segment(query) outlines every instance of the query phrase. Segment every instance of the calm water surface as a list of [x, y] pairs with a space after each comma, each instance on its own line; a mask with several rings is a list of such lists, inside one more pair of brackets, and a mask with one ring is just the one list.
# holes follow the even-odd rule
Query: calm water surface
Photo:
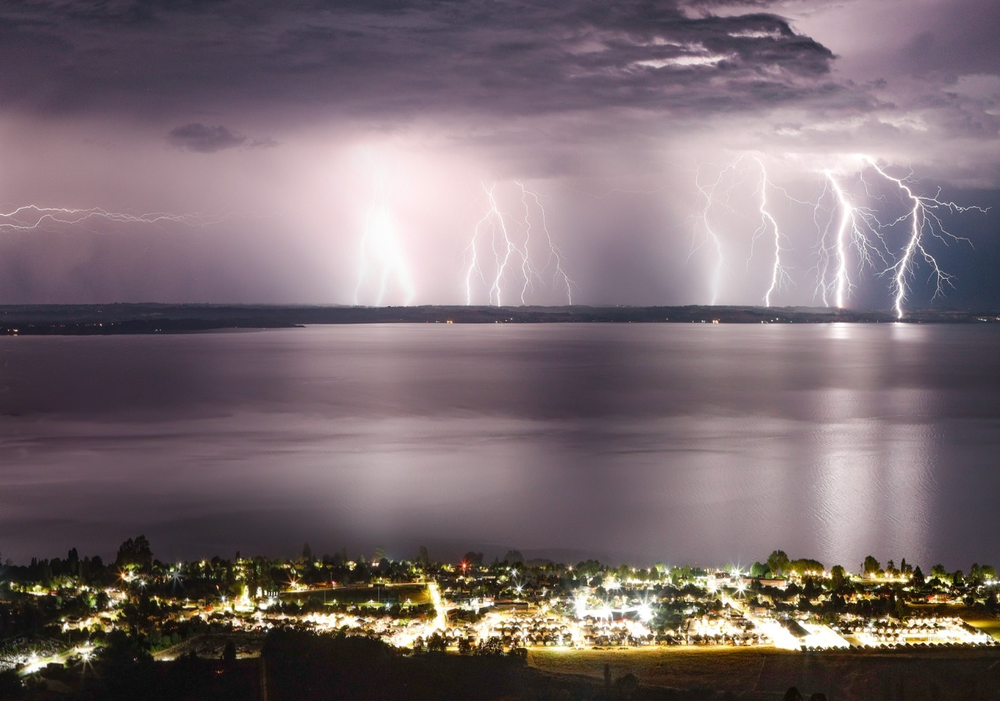
[[315, 551], [369, 552], [382, 544], [391, 556], [412, 556], [423, 543], [438, 557], [453, 557], [473, 548], [501, 554], [509, 548], [573, 559], [593, 555], [616, 560], [747, 564], [780, 547], [792, 555], [857, 567], [865, 555], [966, 568], [972, 561], [1000, 563], [996, 504], [1000, 481], [1000, 327], [892, 325], [657, 325], [345, 326], [241, 333], [73, 338], [0, 338], [0, 554], [18, 559], [64, 554], [69, 547], [109, 555], [124, 538], [144, 532], [161, 558], [250, 553], [295, 554], [307, 540]]

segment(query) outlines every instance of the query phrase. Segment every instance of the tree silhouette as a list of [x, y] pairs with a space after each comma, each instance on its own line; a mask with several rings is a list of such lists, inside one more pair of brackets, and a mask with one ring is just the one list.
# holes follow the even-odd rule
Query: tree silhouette
[[134, 539], [130, 538], [122, 543], [119, 547], [115, 563], [120, 568], [131, 566], [140, 567], [147, 567], [151, 565], [153, 561], [153, 557], [149, 542], [144, 535], [139, 535]]
[[780, 550], [774, 550], [769, 556], [766, 563], [769, 570], [772, 575], [780, 575], [784, 573], [789, 563], [788, 557], [784, 551]]

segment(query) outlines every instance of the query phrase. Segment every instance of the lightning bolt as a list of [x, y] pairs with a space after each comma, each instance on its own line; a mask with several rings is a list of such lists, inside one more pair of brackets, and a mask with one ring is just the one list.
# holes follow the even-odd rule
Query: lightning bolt
[[[565, 288], [568, 303], [572, 305], [572, 289], [574, 284], [566, 272], [562, 254], [555, 245], [549, 231], [541, 198], [536, 192], [517, 179], [513, 183], [519, 188], [525, 219], [515, 225], [501, 210], [497, 200], [497, 186], [494, 182], [489, 188], [482, 182], [481, 187], [486, 196], [487, 210], [474, 226], [472, 237], [463, 255], [468, 262], [465, 272], [465, 287], [466, 305], [472, 305], [476, 279], [488, 286], [488, 303], [503, 306], [505, 283], [512, 278], [519, 281], [520, 290], [519, 301], [522, 306], [526, 304], [536, 281], [541, 281], [543, 272], [553, 270], [553, 285], [560, 284]], [[489, 280], [483, 267], [481, 251], [484, 248], [493, 253], [492, 275]], [[533, 239], [532, 202], [539, 213], [542, 238]], [[532, 262], [533, 248], [537, 249], [539, 245], [545, 248], [547, 255], [543, 266], [538, 267]], [[524, 232], [518, 237], [518, 231]]]
[[[823, 172], [825, 180], [825, 194], [830, 191], [835, 202], [835, 208], [839, 213], [836, 225], [836, 233], [833, 238], [832, 255], [836, 262], [832, 280], [826, 283], [826, 269], [821, 265], [821, 285], [824, 291], [824, 304], [828, 304], [826, 297], [826, 289], [832, 294], [836, 308], [844, 309], [855, 286], [850, 278], [849, 267], [850, 250], [856, 251], [859, 272], [866, 267], [874, 267], [876, 257], [885, 265], [889, 265], [886, 242], [881, 232], [882, 226], [872, 208], [855, 205], [832, 170], [826, 168]], [[826, 246], [825, 233], [820, 246]]]
[[852, 286], [848, 273], [847, 244], [848, 230], [854, 227], [854, 210], [841, 187], [830, 170], [826, 170], [825, 174], [832, 190], [838, 200], [840, 211], [840, 218], [835, 239], [835, 245], [837, 265], [834, 277], [834, 287], [835, 303], [838, 308], [843, 309]]
[[[764, 306], [770, 306], [773, 294], [791, 280], [781, 260], [784, 235], [769, 208], [768, 189], [780, 191], [787, 198], [801, 204], [807, 204], [790, 196], [788, 192], [772, 183], [762, 160], [758, 156], [742, 155], [721, 168], [714, 182], [702, 185], [700, 170], [696, 172], [695, 185], [704, 202], [697, 220], [714, 250], [715, 262], [712, 277], [712, 289], [711, 304], [717, 303], [725, 267], [722, 240], [711, 216], [713, 209], [720, 205], [731, 211], [730, 198], [735, 190], [750, 176], [751, 168], [744, 163], [751, 159], [756, 165], [755, 170], [759, 173], [751, 195], [757, 202], [758, 223], [751, 235], [748, 267], [758, 242], [767, 232], [773, 232], [774, 242], [774, 253], [770, 281], [764, 296]], [[717, 191], [727, 183], [721, 194]], [[695, 250], [693, 245], [690, 256]]]
[[[478, 277], [485, 285], [489, 285], [489, 303], [502, 306], [502, 282], [507, 270], [512, 252], [521, 253], [510, 237], [504, 215], [500, 210], [495, 197], [496, 183], [487, 188], [482, 182], [481, 187], [486, 195], [488, 206], [487, 211], [475, 225], [472, 238], [466, 250], [470, 262], [466, 271], [466, 305], [472, 305], [474, 279]], [[487, 282], [486, 276], [479, 259], [478, 241], [482, 232], [488, 228], [489, 248], [493, 253], [495, 264], [492, 282]], [[522, 255], [522, 262], [527, 258]], [[522, 289], [522, 305], [524, 293]]]
[[791, 280], [781, 262], [782, 240], [783, 236], [777, 222], [768, 209], [767, 190], [769, 182], [766, 168], [759, 157], [753, 157], [760, 169], [760, 178], [755, 195], [759, 195], [759, 212], [761, 219], [761, 224], [754, 233], [752, 239], [752, 245], [770, 228], [774, 233], [774, 255], [770, 285], [764, 295], [764, 303], [766, 308], [771, 306], [771, 297], [781, 286]]
[[817, 276], [817, 285], [813, 297], [819, 296], [823, 306], [829, 307], [828, 293], [831, 285], [827, 280], [832, 255], [830, 246], [827, 241], [830, 234], [831, 219], [827, 219], [825, 224], [821, 223], [822, 219], [822, 213], [825, 209], [823, 203], [831, 191], [830, 181], [833, 175], [828, 171], [824, 171], [826, 177], [824, 181], [824, 188], [813, 210], [813, 221], [820, 236], [817, 253], [818, 259], [816, 266]]
[[[721, 239], [710, 220], [710, 212], [715, 201], [715, 191], [721, 184], [726, 173], [733, 168], [735, 164], [731, 164], [720, 172], [714, 183], [703, 187], [700, 182], [700, 168], [695, 175], [695, 185], [705, 202], [699, 217], [702, 226], [714, 250], [715, 256], [715, 265], [712, 279], [710, 304], [714, 307], [717, 303], [721, 284], [722, 273], [724, 268], [724, 258]], [[695, 252], [694, 246], [689, 256]]]
[[494, 290], [498, 291], [496, 305], [500, 306], [499, 282], [504, 272], [504, 262], [497, 258], [496, 271], [496, 276], [491, 283], [487, 283], [485, 273], [480, 263], [479, 250], [477, 244], [484, 229], [489, 229], [489, 242], [496, 258], [496, 241], [498, 227], [503, 233], [509, 249], [510, 244], [506, 234], [506, 225], [502, 214], [499, 210], [494, 195], [496, 186], [495, 182], [488, 189], [484, 183], [479, 183], [486, 195], [488, 204], [488, 209], [481, 219], [475, 225], [472, 238], [466, 250], [469, 260], [469, 264], [466, 273], [466, 304], [471, 306], [473, 297], [473, 283], [475, 278], [479, 278], [484, 285], [489, 284], [489, 303], [493, 303]]
[[898, 319], [904, 318], [904, 305], [909, 288], [907, 282], [913, 276], [918, 256], [931, 268], [931, 276], [935, 281], [934, 298], [943, 295], [945, 286], [952, 286], [953, 276], [942, 269], [937, 259], [924, 244], [925, 235], [933, 236], [947, 245], [949, 241], [963, 241], [972, 245], [969, 239], [951, 233], [945, 226], [938, 212], [942, 210], [954, 213], [962, 213], [973, 210], [985, 213], [987, 209], [976, 206], [961, 206], [953, 202], [940, 199], [940, 191], [933, 197], [917, 194], [913, 189], [909, 176], [902, 178], [891, 176], [870, 157], [864, 157], [864, 162], [886, 180], [896, 185], [913, 206], [909, 212], [880, 228], [890, 227], [909, 220], [910, 227], [907, 242], [895, 263], [884, 270], [883, 274], [891, 274], [891, 291], [894, 297], [894, 310]]
[[[495, 197], [495, 184], [486, 191], [490, 207], [490, 213], [498, 224], [494, 229], [493, 246], [493, 250], [496, 261], [496, 274], [489, 292], [491, 301], [495, 293], [497, 307], [502, 305], [501, 297], [502, 291], [501, 284], [508, 266], [512, 252], [520, 253], [511, 238], [504, 218], [498, 207]], [[497, 250], [497, 238], [495, 234], [499, 232], [501, 236], [500, 251]], [[524, 304], [523, 293], [520, 303]], [[526, 261], [527, 255], [521, 257]]]
[[209, 216], [198, 214], [185, 214], [181, 215], [162, 212], [155, 212], [136, 215], [111, 211], [101, 208], [65, 208], [43, 207], [35, 205], [24, 205], [8, 212], [0, 212], [0, 231], [18, 232], [23, 231], [44, 230], [49, 226], [66, 225], [83, 228], [93, 233], [99, 233], [94, 229], [87, 228], [90, 221], [104, 221], [123, 224], [142, 224], [153, 225], [169, 223], [195, 227], [209, 226], [225, 220], [225, 215]]
[[530, 213], [527, 200], [530, 196], [540, 214], [540, 224], [545, 240], [545, 245], [548, 252], [548, 256], [543, 270], [553, 269], [553, 285], [561, 285], [565, 290], [568, 305], [573, 305], [572, 293], [574, 284], [565, 271], [563, 258], [560, 251], [553, 241], [547, 225], [545, 209], [538, 194], [520, 182], [515, 181], [522, 193], [522, 198], [525, 208], [525, 221], [527, 225], [526, 238], [526, 248], [527, 250], [531, 227]]
[[106, 233], [103, 228], [96, 227], [98, 223], [121, 225], [141, 225], [161, 227], [168, 224], [190, 227], [207, 227], [224, 221], [229, 215], [175, 214], [164, 212], [152, 212], [139, 214], [111, 211], [100, 207], [90, 208], [74, 208], [48, 207], [30, 204], [21, 206], [9, 211], [0, 211], [0, 232], [15, 233], [54, 231], [66, 227], [73, 229], [81, 229], [92, 234]]
[[[756, 225], [751, 234], [748, 268], [763, 240], [770, 240], [770, 278], [763, 296], [763, 306], [770, 307], [777, 292], [792, 281], [783, 259], [789, 238], [773, 212], [771, 199], [775, 191], [791, 202], [812, 207], [814, 224], [819, 233], [816, 292], [824, 305], [844, 309], [856, 287], [851, 265], [856, 266], [859, 277], [868, 266], [878, 271], [878, 276], [891, 276], [890, 289], [897, 318], [902, 318], [910, 281], [918, 264], [922, 262], [930, 267], [937, 298], [953, 282], [953, 276], [946, 272], [927, 245], [927, 238], [933, 236], [946, 245], [953, 241], [970, 241], [947, 230], [943, 218], [944, 214], [989, 210], [976, 206], [963, 206], [941, 198], [940, 191], [934, 196], [921, 195], [915, 189], [911, 177], [894, 177], [868, 156], [853, 156], [860, 160], [859, 175], [864, 193], [845, 187], [842, 175], [829, 168], [822, 169], [822, 192], [815, 202], [799, 200], [772, 180], [764, 160], [759, 155], [743, 154], [720, 169], [713, 182], [703, 179], [700, 167], [695, 174], [695, 186], [700, 202], [691, 254], [698, 248], [697, 237], [710, 244], [714, 252], [714, 264], [711, 276], [711, 304], [717, 303], [725, 269], [724, 242], [714, 214], [720, 206], [734, 213], [731, 198], [753, 174], [755, 184], [749, 200], [754, 203]], [[910, 205], [907, 213], [889, 222], [881, 217], [874, 187], [865, 177], [866, 171], [875, 173], [888, 184], [895, 187]], [[909, 229], [907, 241], [898, 254], [892, 255], [885, 232], [905, 222]], [[868, 202], [856, 203], [858, 197], [867, 197]]]
[[366, 212], [364, 228], [360, 243], [357, 282], [354, 292], [354, 304], [359, 306], [362, 293], [366, 291], [370, 292], [372, 284], [368, 280], [369, 257], [373, 259], [378, 276], [377, 286], [375, 290], [375, 306], [382, 306], [391, 278], [400, 287], [405, 296], [403, 305], [410, 305], [415, 294], [411, 279], [396, 236], [394, 224], [388, 207], [385, 178], [381, 171], [376, 168], [371, 201]]

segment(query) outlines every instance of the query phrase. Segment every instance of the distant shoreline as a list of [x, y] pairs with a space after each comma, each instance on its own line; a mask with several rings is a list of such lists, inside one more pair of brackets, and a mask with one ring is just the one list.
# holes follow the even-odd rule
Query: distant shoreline
[[[359, 307], [349, 306], [168, 304], [128, 303], [123, 304], [49, 305], [0, 305], [0, 335], [106, 335], [182, 333], [236, 329], [269, 329], [302, 327], [307, 325], [452, 323], [457, 324], [518, 323], [725, 323], [749, 324], [780, 323], [899, 323], [890, 311], [839, 310], [826, 308], [796, 307], [771, 308], [748, 306], [536, 306], [514, 307], [470, 306]], [[963, 324], [1000, 322], [1000, 311], [944, 310], [921, 309], [909, 312], [901, 323]]]

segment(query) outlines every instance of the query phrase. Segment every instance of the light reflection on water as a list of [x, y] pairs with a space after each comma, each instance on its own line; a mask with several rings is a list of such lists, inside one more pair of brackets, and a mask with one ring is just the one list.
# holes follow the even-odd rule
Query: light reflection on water
[[[932, 524], [931, 500], [936, 489], [932, 469], [934, 447], [924, 426], [888, 423], [872, 419], [826, 424], [818, 429], [814, 492], [811, 501], [817, 505], [817, 520], [820, 526], [821, 550], [835, 552], [846, 543], [852, 543], [855, 551], [893, 553], [896, 560], [901, 556], [920, 562], [932, 556], [929, 546]], [[903, 402], [919, 400], [918, 393], [913, 391], [890, 391]], [[853, 398], [838, 391], [829, 401], [853, 404]], [[866, 415], [862, 405], [860, 415]]]
[[146, 337], [0, 339], [0, 467], [0, 529], [4, 556], [57, 555], [72, 547], [110, 554], [121, 539], [144, 531], [164, 558], [259, 552], [293, 554], [308, 540], [315, 551], [386, 549], [391, 555], [412, 556], [421, 542], [439, 556], [455, 557], [474, 547], [500, 554], [512, 547], [574, 559], [591, 555], [647, 562], [751, 563], [775, 549], [855, 568], [867, 554], [925, 564], [998, 560], [989, 497], [1000, 484], [995, 468], [1000, 435], [1000, 381], [991, 370], [1000, 349], [1000, 329], [992, 326], [825, 325], [818, 326], [637, 325], [349, 326], [249, 333]]

